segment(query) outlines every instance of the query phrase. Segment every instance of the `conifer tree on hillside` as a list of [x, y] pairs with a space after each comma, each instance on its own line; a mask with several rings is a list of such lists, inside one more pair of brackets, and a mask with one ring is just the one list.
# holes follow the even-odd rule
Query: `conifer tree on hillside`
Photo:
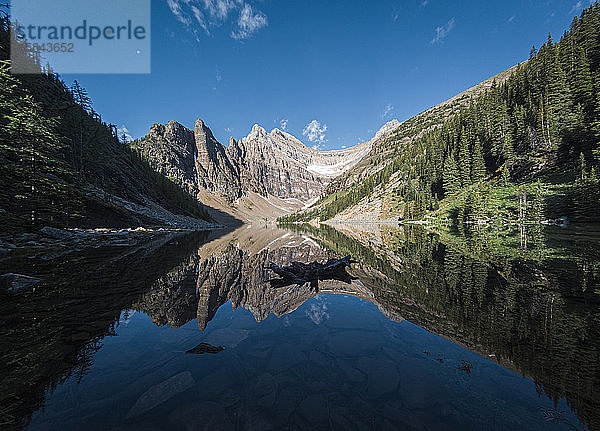
[[473, 182], [480, 182], [485, 178], [486, 174], [486, 170], [485, 161], [483, 156], [483, 152], [480, 141], [477, 137], [472, 153], [472, 178]]
[[444, 191], [447, 196], [451, 195], [459, 191], [461, 186], [460, 181], [460, 177], [457, 166], [454, 156], [451, 154], [445, 159], [443, 178], [443, 183]]
[[471, 183], [471, 168], [470, 164], [471, 160], [471, 153], [469, 147], [470, 145], [468, 141], [466, 130], [463, 128], [461, 132], [459, 153], [458, 156], [460, 173], [461, 187], [468, 187]]

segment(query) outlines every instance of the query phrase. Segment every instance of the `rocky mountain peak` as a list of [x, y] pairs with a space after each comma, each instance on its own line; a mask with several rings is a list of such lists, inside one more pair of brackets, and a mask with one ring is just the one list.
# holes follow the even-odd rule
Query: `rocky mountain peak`
[[190, 131], [178, 122], [174, 121], [170, 121], [165, 125], [158, 123], [151, 126], [149, 133], [154, 136], [159, 137], [165, 137], [169, 140], [174, 139], [180, 140], [184, 139], [184, 136], [189, 135]]
[[211, 191], [219, 192], [230, 200], [234, 200], [241, 196], [242, 192], [242, 188], [239, 176], [239, 170], [231, 161], [224, 146], [215, 139], [211, 131], [200, 118], [195, 123], [194, 135], [196, 146], [197, 154], [195, 163], [198, 186], [204, 189]]
[[269, 134], [269, 136], [274, 137], [282, 137], [301, 145], [303, 146], [305, 145], [294, 136], [287, 132], [279, 129], [278, 128], [274, 128]]
[[[210, 128], [199, 118], [195, 123], [193, 132], [176, 122], [170, 122], [166, 125], [157, 124], [152, 127], [146, 141], [159, 141], [166, 147], [181, 148], [169, 156], [172, 161], [160, 159], [165, 166], [163, 170], [170, 171], [166, 165], [176, 165], [179, 171], [186, 169], [194, 171], [182, 176], [188, 186], [219, 193], [232, 202], [248, 192], [255, 192], [266, 197], [293, 198], [303, 201], [309, 201], [321, 195], [333, 178], [349, 169], [370, 151], [372, 145], [371, 141], [346, 149], [331, 151], [317, 151], [305, 145], [291, 134], [276, 128], [269, 132], [256, 123], [248, 135], [240, 140], [231, 138], [227, 148], [217, 141]], [[390, 122], [375, 136], [380, 136], [395, 127], [397, 123]], [[195, 184], [190, 184], [190, 178], [195, 178]], [[185, 161], [175, 160], [183, 157]]]
[[165, 125], [158, 123], [156, 123], [152, 125], [150, 129], [149, 134], [153, 136], [160, 136], [164, 134], [165, 126]]
[[251, 140], [263, 138], [267, 136], [267, 133], [265, 129], [259, 125], [258, 124], [254, 124], [249, 135], [247, 137], [243, 138], [242, 139], [243, 144], [244, 143]]
[[152, 162], [155, 169], [167, 176], [174, 179], [185, 189], [193, 194], [196, 190], [195, 167], [194, 161], [196, 152], [196, 147], [194, 137], [194, 133], [176, 121], [171, 121], [165, 125], [159, 124], [154, 124], [151, 128], [147, 137], [143, 138], [139, 143], [143, 151]]
[[382, 136], [394, 130], [400, 126], [401, 124], [397, 119], [393, 119], [385, 124], [385, 125], [381, 127], [375, 135], [374, 139], [378, 139]]
[[296, 198], [303, 201], [308, 201], [317, 197], [322, 193], [328, 183], [336, 176], [350, 168], [362, 158], [372, 148], [368, 142], [348, 149], [332, 151], [317, 151], [305, 145], [291, 134], [276, 128], [269, 133], [262, 127], [254, 125], [249, 135], [233, 146], [228, 149], [228, 153], [236, 162], [241, 169], [250, 172], [249, 176], [266, 189], [267, 194], [283, 198]]
[[207, 150], [214, 152], [216, 147], [221, 145], [214, 137], [211, 130], [207, 127], [201, 119], [197, 119], [195, 123], [194, 132], [195, 137], [196, 145], [206, 146]]

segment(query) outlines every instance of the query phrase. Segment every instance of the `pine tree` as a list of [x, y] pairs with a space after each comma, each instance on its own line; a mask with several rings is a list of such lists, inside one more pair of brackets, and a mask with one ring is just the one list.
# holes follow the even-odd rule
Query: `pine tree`
[[461, 187], [468, 187], [471, 183], [471, 155], [469, 147], [469, 143], [467, 139], [467, 135], [464, 127], [461, 132], [460, 142], [459, 157], [458, 165], [459, 165]]
[[584, 49], [581, 46], [575, 49], [575, 66], [572, 74], [570, 83], [573, 94], [576, 103], [581, 105], [587, 113], [593, 106], [592, 104], [594, 100], [593, 93], [593, 83], [589, 64], [585, 55]]
[[509, 169], [505, 164], [502, 168], [502, 174], [501, 178], [502, 180], [502, 184], [506, 186], [507, 185], [510, 183], [510, 173]]
[[469, 191], [469, 201], [470, 211], [471, 217], [473, 221], [478, 221], [484, 219], [484, 209], [483, 200], [480, 192], [478, 188], [477, 189]]
[[75, 102], [81, 106], [86, 112], [90, 112], [92, 108], [91, 99], [88, 94], [87, 90], [86, 90], [79, 84], [77, 80], [74, 80], [73, 84], [70, 89], [72, 95]]
[[444, 186], [445, 195], [448, 196], [453, 194], [460, 190], [460, 176], [456, 162], [454, 157], [451, 152], [447, 157], [444, 164], [443, 186]]
[[[0, 121], [0, 157], [5, 161], [0, 168], [0, 188], [11, 195], [7, 203], [11, 212], [27, 217], [33, 227], [46, 220], [57, 217], [64, 217], [64, 213], [69, 213], [72, 206], [76, 204], [75, 199], [70, 198], [71, 188], [65, 183], [72, 175], [62, 157], [65, 152], [65, 146], [56, 131], [57, 123], [55, 119], [46, 118], [32, 96], [23, 91], [15, 75], [10, 74], [8, 67], [2, 66], [0, 70], [0, 110], [3, 114]], [[48, 178], [49, 173], [54, 179]]]
[[476, 183], [481, 181], [485, 178], [486, 174], [486, 170], [485, 161], [483, 156], [483, 152], [481, 144], [479, 138], [477, 138], [474, 145], [472, 155], [472, 180]]
[[539, 139], [543, 148], [548, 148], [550, 143], [549, 134], [549, 129], [547, 117], [548, 117], [547, 112], [546, 105], [544, 102], [544, 96], [540, 100], [537, 117], [538, 117], [536, 130], [538, 134]]
[[512, 134], [508, 133], [505, 137], [503, 144], [502, 155], [507, 169], [511, 168], [514, 162], [515, 155], [514, 154], [514, 146], [513, 141]]
[[571, 95], [566, 74], [561, 66], [559, 58], [559, 52], [554, 46], [552, 60], [549, 64], [548, 76], [547, 97], [549, 117], [550, 137], [553, 142], [557, 142], [560, 137], [560, 131], [569, 125], [570, 115]]
[[600, 17], [597, 10], [597, 6], [592, 6], [591, 8], [585, 10], [581, 17], [581, 28], [583, 39], [583, 45], [586, 57], [589, 59], [590, 65], [594, 68], [598, 68], [600, 65], [600, 41], [599, 37], [600, 27]]

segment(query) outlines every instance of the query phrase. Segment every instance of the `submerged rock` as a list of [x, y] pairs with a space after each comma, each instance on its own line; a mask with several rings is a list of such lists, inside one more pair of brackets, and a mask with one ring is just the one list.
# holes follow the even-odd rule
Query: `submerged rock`
[[473, 364], [464, 360], [462, 360], [461, 364], [458, 365], [458, 369], [464, 371], [465, 371], [470, 377]]
[[40, 233], [58, 240], [62, 240], [70, 238], [73, 236], [73, 233], [64, 230], [51, 227], [46, 227], [40, 229]]
[[223, 328], [212, 331], [206, 340], [210, 342], [217, 342], [222, 345], [229, 348], [235, 348], [241, 342], [247, 339], [249, 336], [250, 330], [241, 329]]
[[189, 389], [195, 385], [195, 381], [190, 371], [185, 371], [171, 377], [164, 381], [153, 386], [141, 395], [133, 406], [129, 411], [126, 417], [128, 419], [141, 415], [167, 401], [177, 395]]
[[551, 225], [555, 225], [564, 228], [569, 226], [570, 222], [567, 216], [561, 216], [560, 218], [554, 219], [550, 219], [544, 222], [546, 224]]
[[34, 285], [42, 281], [43, 280], [33, 277], [19, 274], [11, 273], [7, 273], [0, 276], [0, 286], [1, 286], [11, 293], [17, 293]]
[[188, 354], [203, 354], [205, 353], [216, 354], [224, 350], [224, 348], [220, 346], [214, 346], [210, 344], [204, 342], [189, 350], [185, 352]]
[[184, 430], [197, 430], [226, 431], [238, 429], [229, 417], [230, 411], [225, 410], [220, 403], [203, 400], [199, 402], [186, 403], [174, 409], [168, 418], [169, 425], [163, 429]]

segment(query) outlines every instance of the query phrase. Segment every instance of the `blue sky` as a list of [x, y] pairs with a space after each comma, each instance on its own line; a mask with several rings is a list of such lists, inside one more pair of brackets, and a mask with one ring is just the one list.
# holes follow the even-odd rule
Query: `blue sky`
[[221, 0], [152, 0], [152, 73], [148, 75], [63, 75], [68, 84], [75, 78], [88, 89], [96, 110], [102, 114], [104, 120], [127, 128], [133, 137], [144, 136], [152, 124], [175, 120], [191, 128], [196, 118], [202, 118], [221, 142], [227, 145], [229, 136], [240, 138], [248, 134], [253, 124], [258, 123], [269, 130], [275, 127], [284, 128], [307, 144], [322, 149], [342, 148], [367, 140], [387, 121], [394, 118], [402, 121], [527, 58], [532, 44], [538, 46], [546, 40], [549, 31], [556, 41], [589, 0], [507, 0], [502, 2], [422, 0], [349, 1]]

